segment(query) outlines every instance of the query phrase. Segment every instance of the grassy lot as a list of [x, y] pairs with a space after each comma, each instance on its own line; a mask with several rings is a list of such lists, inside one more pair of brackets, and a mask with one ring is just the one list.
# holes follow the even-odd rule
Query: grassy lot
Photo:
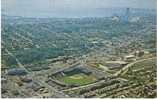
[[82, 73], [78, 74], [75, 74], [70, 76], [66, 76], [61, 78], [60, 81], [62, 81], [67, 84], [72, 84], [83, 85], [88, 84], [97, 80], [96, 79], [94, 76], [90, 75], [88, 76]]

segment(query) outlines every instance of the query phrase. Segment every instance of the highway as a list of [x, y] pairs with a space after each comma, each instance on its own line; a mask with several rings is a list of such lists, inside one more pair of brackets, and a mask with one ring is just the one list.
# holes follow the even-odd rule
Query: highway
[[133, 66], [134, 64], [145, 61], [146, 60], [148, 60], [156, 58], [157, 57], [154, 57], [150, 58], [138, 60], [129, 64], [124, 67], [119, 71], [118, 71], [113, 75], [116, 76], [117, 76], [121, 74], [125, 74], [129, 68]]

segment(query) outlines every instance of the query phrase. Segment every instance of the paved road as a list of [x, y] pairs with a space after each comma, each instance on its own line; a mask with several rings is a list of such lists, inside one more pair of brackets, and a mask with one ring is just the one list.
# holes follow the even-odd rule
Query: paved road
[[132, 67], [134, 64], [145, 61], [146, 60], [148, 60], [156, 58], [157, 57], [154, 57], [150, 58], [138, 60], [129, 64], [124, 67], [119, 71], [114, 74], [116, 76], [120, 75], [121, 73], [125, 74], [126, 73], [128, 68]]
[[[125, 71], [133, 65], [140, 62], [144, 62], [143, 61], [155, 58], [156, 57], [151, 57], [153, 58], [144, 59], [136, 61], [127, 65], [121, 69], [121, 70], [114, 74], [116, 76], [117, 76], [121, 73]], [[94, 85], [98, 84], [98, 82], [97, 82], [95, 83], [94, 83], [82, 86], [69, 89], [64, 90], [62, 91], [67, 91], [76, 90], [82, 88], [83, 88]], [[103, 80], [99, 82], [105, 81]]]
[[22, 35], [15, 32], [14, 34], [27, 41], [29, 41], [29, 44], [30, 42], [33, 46], [33, 44], [32, 40]]
[[28, 73], [30, 73], [20, 62], [9, 50], [5, 48], [5, 51], [11, 56], [15, 59], [19, 67], [23, 69]]
[[[52, 91], [61, 95], [61, 97], [68, 97], [70, 96], [66, 95], [61, 91], [59, 91], [52, 87], [47, 84], [48, 83], [43, 82], [43, 80], [36, 78], [35, 79], [36, 75], [35, 77], [34, 74], [27, 70], [20, 62], [9, 50], [5, 49], [7, 53], [15, 59], [19, 67], [26, 71], [28, 73], [34, 80], [35, 81], [39, 82], [42, 86], [44, 86], [52, 92]], [[40, 96], [39, 93], [38, 96]], [[22, 88], [21, 90], [23, 90]], [[45, 74], [46, 74], [46, 73], [45, 72]], [[35, 78], [33, 78], [33, 77], [34, 77]], [[37, 94], [37, 93], [36, 92], [36, 94]]]
[[81, 86], [68, 89], [64, 90], [61, 91], [70, 91], [79, 89], [91, 86], [104, 82], [106, 80], [101, 80], [101, 81], [94, 83], [86, 85]]

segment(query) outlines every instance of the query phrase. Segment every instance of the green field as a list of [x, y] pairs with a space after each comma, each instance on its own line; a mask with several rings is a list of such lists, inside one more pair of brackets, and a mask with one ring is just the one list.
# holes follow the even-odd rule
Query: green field
[[73, 84], [82, 85], [88, 84], [97, 80], [96, 79], [93, 75], [90, 75], [88, 76], [82, 73], [78, 73], [80, 74], [76, 74], [69, 76], [65, 76], [60, 79], [60, 81], [62, 81], [67, 84], [71, 84], [69, 85]]

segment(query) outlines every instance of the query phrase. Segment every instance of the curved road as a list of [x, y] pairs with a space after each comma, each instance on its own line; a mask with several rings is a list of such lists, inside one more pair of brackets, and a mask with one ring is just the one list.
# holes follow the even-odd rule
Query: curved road
[[[134, 64], [145, 61], [146, 60], [148, 60], [156, 58], [157, 57], [153, 57], [151, 58], [138, 60], [129, 64], [124, 67], [119, 71], [114, 74], [116, 76], [120, 75], [122, 72], [123, 74], [126, 73], [127, 72], [127, 69], [134, 65]], [[125, 72], [125, 71], [126, 71], [126, 72]]]

